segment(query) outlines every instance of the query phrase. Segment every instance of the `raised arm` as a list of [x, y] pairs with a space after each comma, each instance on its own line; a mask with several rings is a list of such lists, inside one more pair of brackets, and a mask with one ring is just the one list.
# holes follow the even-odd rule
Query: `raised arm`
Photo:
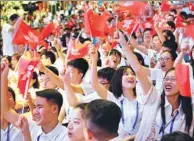
[[[65, 89], [63, 80], [58, 76], [55, 74], [41, 63], [40, 62], [39, 66], [38, 66], [40, 71], [43, 72], [51, 78], [53, 82], [54, 83], [60, 88], [64, 90]], [[80, 87], [82, 86], [71, 84], [72, 88], [75, 93], [79, 93], [83, 94], [84, 93], [82, 88]]]
[[97, 50], [93, 45], [90, 49], [90, 55], [92, 59], [91, 72], [91, 83], [93, 87], [100, 97], [104, 99], [107, 99], [108, 90], [98, 82], [97, 69], [97, 54], [98, 56]]
[[119, 39], [120, 37], [119, 41], [122, 45], [122, 48], [123, 52], [125, 55], [129, 63], [135, 72], [142, 88], [143, 92], [143, 94], [148, 94], [149, 91], [151, 87], [151, 83], [149, 81], [147, 76], [143, 70], [143, 68], [137, 59], [137, 58], [133, 53], [131, 49], [127, 44], [126, 40], [125, 40], [123, 35], [120, 31], [119, 33]]
[[176, 59], [174, 63], [174, 67], [178, 64], [182, 64], [182, 62], [186, 53], [189, 51], [189, 44], [186, 44], [185, 47], [181, 48], [181, 51]]
[[7, 64], [1, 64], [1, 113], [4, 118], [12, 124], [16, 126], [16, 122], [18, 121], [19, 115], [20, 114], [18, 114], [10, 107], [8, 93], [8, 76], [9, 68]]
[[148, 55], [148, 50], [145, 46], [141, 45], [138, 45], [137, 41], [136, 41], [132, 36], [130, 41], [132, 46], [136, 48], [138, 50], [146, 55]]
[[79, 103], [77, 98], [71, 86], [70, 81], [70, 77], [68, 72], [65, 72], [63, 76], [65, 90], [65, 94], [68, 101], [69, 105], [70, 106], [74, 107]]

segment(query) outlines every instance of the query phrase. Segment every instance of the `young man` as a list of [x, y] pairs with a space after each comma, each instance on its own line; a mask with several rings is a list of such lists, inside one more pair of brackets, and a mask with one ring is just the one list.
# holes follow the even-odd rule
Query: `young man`
[[[51, 140], [60, 141], [66, 141], [67, 139], [67, 129], [58, 122], [58, 117], [63, 101], [62, 96], [58, 91], [50, 89], [40, 91], [36, 93], [36, 97], [33, 111], [32, 113], [35, 120], [35, 124], [33, 121], [28, 120], [29, 126], [29, 130], [21, 130], [24, 135], [25, 141], [31, 140], [32, 138], [32, 141], [47, 141]], [[2, 115], [5, 119], [15, 126], [18, 126], [18, 122], [19, 116], [11, 107], [8, 100], [9, 98], [7, 93], [8, 91], [8, 81], [7, 77], [9, 68], [8, 65], [2, 65], [1, 68], [1, 89], [2, 87], [1, 91], [1, 103], [3, 106], [2, 110], [1, 108]], [[27, 122], [25, 125], [26, 129], [28, 129]]]
[[41, 60], [42, 62], [45, 66], [49, 66], [54, 64], [56, 60], [56, 57], [54, 53], [50, 51], [46, 51], [41, 54]]
[[86, 141], [120, 141], [121, 139], [118, 135], [117, 131], [118, 131], [119, 124], [122, 114], [120, 109], [115, 103], [105, 100], [94, 100], [87, 105], [85, 109], [84, 116], [85, 122], [84, 133]]
[[10, 24], [7, 24], [3, 25], [2, 30], [3, 47], [3, 55], [7, 55], [12, 56], [14, 53], [14, 48], [12, 42], [12, 38], [13, 38], [12, 36], [14, 28], [13, 27], [17, 20], [18, 20], [19, 16], [20, 15], [14, 14], [12, 14], [9, 19], [10, 20]]

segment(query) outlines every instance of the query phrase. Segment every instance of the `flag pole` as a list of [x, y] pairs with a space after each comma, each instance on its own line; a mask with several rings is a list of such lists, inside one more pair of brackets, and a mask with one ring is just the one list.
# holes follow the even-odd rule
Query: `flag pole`
[[22, 113], [21, 114], [25, 113], [24, 112], [25, 105], [25, 101], [27, 97], [28, 88], [30, 80], [29, 76], [26, 77], [28, 77], [27, 82], [25, 88], [24, 96], [24, 100], [22, 106]]

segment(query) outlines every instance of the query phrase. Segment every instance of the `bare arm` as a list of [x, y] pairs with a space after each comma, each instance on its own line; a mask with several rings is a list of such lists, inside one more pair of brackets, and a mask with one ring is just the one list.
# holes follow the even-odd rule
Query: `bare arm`
[[134, 47], [146, 55], [148, 55], [148, 50], [145, 46], [141, 45], [138, 45], [137, 41], [136, 41], [132, 36], [130, 41], [133, 47]]
[[95, 47], [91, 47], [90, 49], [90, 53], [92, 60], [91, 72], [91, 76], [92, 80], [91, 78], [91, 83], [93, 87], [101, 98], [106, 99], [107, 99], [108, 90], [98, 82], [97, 69], [97, 54], [98, 56], [97, 52], [97, 49]]
[[137, 59], [137, 58], [133, 53], [131, 49], [132, 48], [129, 48], [126, 42], [122, 33], [120, 32], [119, 31], [120, 42], [123, 46], [123, 52], [125, 55], [129, 63], [135, 72], [142, 88], [143, 92], [143, 94], [148, 94], [149, 91], [151, 87], [151, 85], [146, 74], [144, 73], [143, 68]]
[[12, 124], [16, 126], [16, 122], [18, 121], [19, 115], [20, 114], [18, 114], [12, 109], [11, 108], [9, 103], [8, 90], [8, 77], [7, 79], [9, 69], [8, 65], [2, 64], [1, 65], [1, 112], [3, 117]]
[[78, 104], [78, 100], [73, 90], [69, 81], [70, 79], [69, 73], [67, 72], [65, 72], [64, 77], [63, 75], [65, 90], [66, 98], [67, 98], [69, 105], [70, 106], [74, 107], [75, 106]]
[[[47, 68], [41, 63], [39, 65], [40, 71], [42, 71], [43, 72], [51, 78], [53, 82], [54, 83], [60, 88], [64, 90], [65, 89], [63, 80], [58, 76], [52, 72], [52, 71]], [[84, 93], [81, 87], [82, 86], [71, 84], [72, 88], [75, 93], [78, 93], [83, 94]]]

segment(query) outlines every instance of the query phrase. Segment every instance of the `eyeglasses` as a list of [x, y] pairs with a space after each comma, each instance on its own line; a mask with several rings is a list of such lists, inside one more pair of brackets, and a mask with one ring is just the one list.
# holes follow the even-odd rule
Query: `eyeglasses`
[[160, 61], [167, 62], [168, 60], [169, 59], [173, 59], [171, 58], [162, 58], [162, 57], [157, 60], [159, 61], [162, 62]]
[[165, 82], [170, 81], [171, 82], [175, 82], [176, 81], [176, 77], [174, 76], [170, 77], [167, 77], [163, 78], [164, 83]]

